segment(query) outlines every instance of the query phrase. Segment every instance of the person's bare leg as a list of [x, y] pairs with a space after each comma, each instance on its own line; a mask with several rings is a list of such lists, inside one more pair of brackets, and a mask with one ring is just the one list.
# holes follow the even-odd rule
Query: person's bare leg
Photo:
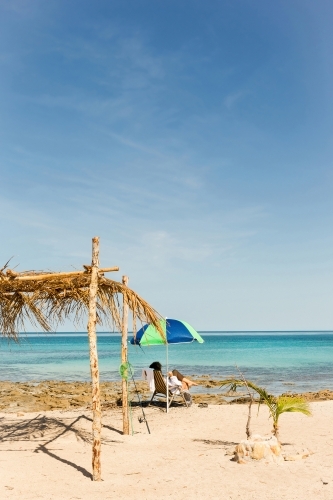
[[185, 383], [188, 387], [189, 390], [191, 388], [189, 387], [196, 386], [200, 385], [184, 377], [182, 381], [182, 383]]
[[190, 380], [185, 377], [177, 370], [173, 370], [171, 373], [179, 379], [182, 383], [182, 389], [185, 390], [189, 390], [191, 386], [196, 386], [200, 385]]

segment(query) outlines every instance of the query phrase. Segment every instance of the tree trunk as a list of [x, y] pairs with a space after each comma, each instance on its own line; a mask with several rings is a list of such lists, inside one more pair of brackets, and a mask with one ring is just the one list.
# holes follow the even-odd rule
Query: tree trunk
[[246, 427], [246, 431], [247, 439], [249, 439], [250, 438], [252, 433], [251, 432], [250, 426], [251, 420], [251, 413], [253, 401], [253, 396], [251, 392], [248, 384], [246, 379], [245, 379], [244, 375], [239, 369], [237, 365], [236, 366], [238, 371], [247, 389], [249, 396], [250, 400], [248, 410], [248, 417]]
[[274, 422], [273, 425], [273, 434], [276, 438], [278, 442], [280, 442], [279, 435], [279, 427], [277, 422]]
[[[128, 303], [123, 295], [123, 306], [122, 329], [121, 359], [122, 364], [127, 362], [127, 347], [128, 325], [128, 309], [129, 311]], [[123, 424], [123, 434], [128, 436], [129, 432], [129, 426], [128, 403], [128, 389], [127, 380], [122, 379], [122, 402]], [[128, 285], [128, 277], [123, 275], [122, 279], [122, 283], [126, 286]]]
[[251, 419], [251, 412], [253, 400], [252, 396], [250, 394], [250, 400], [248, 410], [248, 417], [247, 421], [246, 430], [247, 439], [250, 439], [251, 435], [250, 425]]
[[101, 446], [101, 410], [100, 397], [99, 374], [97, 348], [96, 333], [96, 305], [98, 286], [99, 249], [99, 237], [94, 237], [92, 241], [92, 257], [91, 282], [89, 292], [89, 308], [88, 331], [90, 358], [90, 364], [92, 384], [92, 405], [93, 417], [92, 432], [93, 436], [92, 459], [93, 481], [101, 481], [101, 464], [100, 460]]

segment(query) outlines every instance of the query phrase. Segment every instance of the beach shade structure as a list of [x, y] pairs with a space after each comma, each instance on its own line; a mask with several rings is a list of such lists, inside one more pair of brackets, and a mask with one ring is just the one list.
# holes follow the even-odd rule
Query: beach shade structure
[[[159, 321], [161, 317], [151, 305], [127, 286], [127, 277], [123, 277], [122, 283], [106, 278], [104, 273], [119, 271], [118, 266], [101, 268], [99, 264], [99, 238], [95, 236], [92, 240], [92, 258], [91, 265], [83, 265], [83, 269], [67, 272], [34, 271], [18, 272], [8, 268], [9, 260], [0, 270], [0, 335], [18, 341], [20, 333], [26, 325], [38, 327], [45, 331], [52, 332], [56, 331], [57, 326], [67, 320], [72, 320], [77, 324], [88, 317], [87, 334], [88, 339], [92, 393], [92, 480], [101, 481], [101, 440], [102, 416], [100, 392], [96, 325], [115, 325], [122, 333], [122, 362], [127, 361], [127, 316], [131, 310], [134, 330], [137, 320], [154, 324], [163, 336]], [[128, 421], [128, 412], [123, 403], [123, 423], [124, 434], [128, 434], [125, 417]], [[119, 296], [123, 297], [123, 307], [120, 306]], [[123, 390], [127, 388], [124, 382]]]
[[[203, 339], [193, 327], [184, 321], [166, 318], [159, 321], [161, 329], [164, 333], [163, 338], [161, 334], [157, 329], [156, 326], [152, 324], [147, 324], [142, 327], [130, 341], [132, 345], [148, 346], [161, 345], [166, 345], [166, 366], [167, 370], [166, 377], [168, 372], [168, 344], [176, 344], [191, 343], [195, 341], [199, 343], [204, 343]], [[167, 392], [167, 413], [168, 411], [168, 390]]]

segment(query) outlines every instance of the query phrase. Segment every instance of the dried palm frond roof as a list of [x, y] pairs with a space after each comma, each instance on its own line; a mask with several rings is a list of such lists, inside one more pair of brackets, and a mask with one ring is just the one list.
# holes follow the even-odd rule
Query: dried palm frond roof
[[[5, 265], [0, 271], [0, 334], [16, 340], [20, 331], [24, 331], [26, 322], [45, 331], [52, 331], [67, 318], [73, 318], [74, 323], [78, 324], [87, 315], [89, 304], [89, 288], [91, 280], [91, 266], [84, 266], [84, 271], [77, 271], [66, 273], [41, 272], [31, 271], [18, 273], [11, 270]], [[121, 308], [119, 300], [119, 294], [123, 296], [133, 314], [133, 330], [136, 331], [136, 320], [153, 324], [164, 338], [159, 321], [161, 317], [153, 307], [135, 292], [123, 284], [105, 277], [104, 272], [115, 271], [119, 268], [106, 268], [99, 269], [98, 278], [97, 306], [97, 324], [115, 325], [120, 331], [121, 325]]]

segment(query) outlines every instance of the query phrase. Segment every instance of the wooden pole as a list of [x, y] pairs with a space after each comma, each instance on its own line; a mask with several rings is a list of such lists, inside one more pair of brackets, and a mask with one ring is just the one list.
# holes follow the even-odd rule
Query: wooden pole
[[101, 464], [100, 460], [101, 446], [101, 409], [100, 398], [99, 375], [96, 335], [96, 303], [98, 287], [99, 245], [99, 238], [95, 236], [92, 240], [92, 258], [91, 281], [89, 292], [89, 308], [88, 331], [90, 358], [90, 364], [92, 384], [92, 405], [93, 417], [92, 432], [93, 436], [92, 459], [93, 481], [101, 481]]
[[[23, 281], [44, 280], [51, 279], [59, 277], [65, 277], [85, 275], [89, 275], [91, 273], [86, 270], [84, 271], [76, 271], [68, 272], [50, 273], [30, 275], [24, 276], [16, 275], [12, 272], [8, 275], [10, 280], [14, 279], [16, 281]], [[108, 268], [104, 268], [98, 269], [98, 273], [112, 272], [119, 271], [119, 267], [110, 267]]]
[[[123, 295], [123, 306], [122, 329], [122, 333], [121, 356], [121, 364], [126, 363], [128, 358], [127, 351], [128, 324], [128, 309], [129, 311], [128, 303]], [[123, 434], [128, 436], [129, 432], [129, 426], [128, 403], [128, 390], [127, 381], [124, 379], [122, 379], [122, 402], [123, 424]], [[122, 277], [122, 282], [124, 286], [128, 286], [128, 279], [127, 275]]]

